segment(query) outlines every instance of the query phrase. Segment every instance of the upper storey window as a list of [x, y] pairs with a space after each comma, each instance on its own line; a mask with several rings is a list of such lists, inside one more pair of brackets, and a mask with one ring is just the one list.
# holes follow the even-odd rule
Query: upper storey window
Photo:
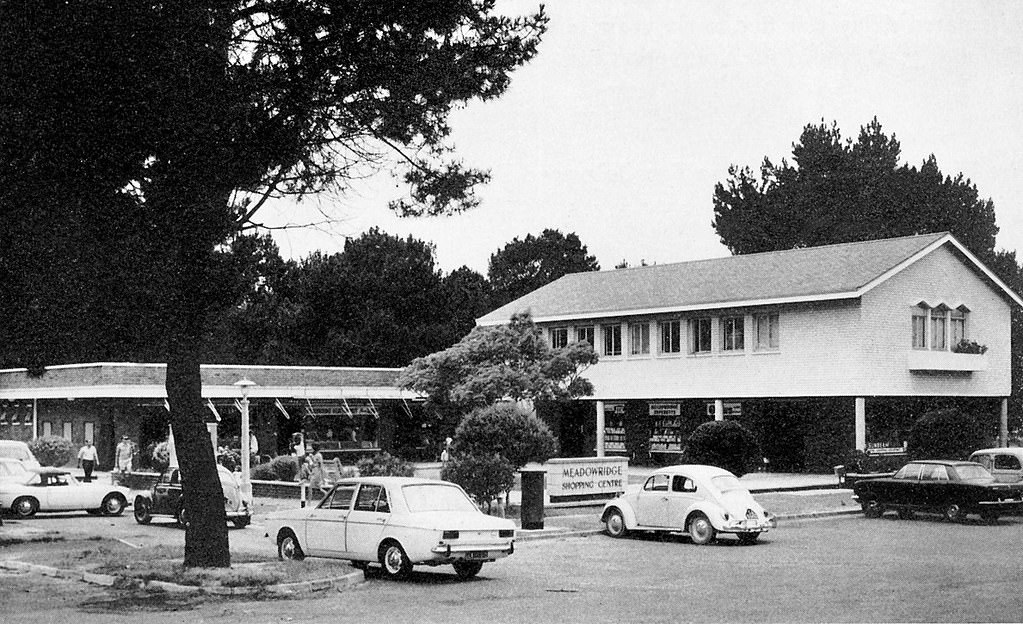
[[550, 340], [552, 348], [559, 349], [568, 346], [568, 328], [563, 327], [561, 328], [552, 328], [550, 331]]
[[710, 353], [712, 349], [711, 343], [712, 335], [712, 319], [708, 317], [689, 319], [690, 353], [696, 354], [701, 353]]
[[670, 354], [674, 354], [681, 353], [681, 320], [671, 320], [659, 323], [661, 342], [661, 353]]
[[779, 313], [765, 313], [753, 315], [753, 321], [755, 336], [755, 349], [761, 351], [778, 350], [780, 346], [780, 334]]
[[606, 356], [618, 356], [622, 354], [622, 334], [621, 325], [615, 324], [613, 325], [602, 325], [601, 330], [603, 341], [603, 348], [602, 353]]
[[649, 323], [637, 323], [629, 325], [630, 341], [630, 355], [644, 355], [650, 353], [650, 328]]
[[968, 339], [968, 324], [969, 310], [965, 305], [954, 309], [942, 304], [932, 307], [925, 302], [920, 302], [912, 311], [912, 345], [913, 349], [936, 350], [953, 350], [962, 341]]
[[576, 327], [576, 342], [587, 342], [592, 346], [596, 346], [594, 335], [594, 327], [592, 326]]

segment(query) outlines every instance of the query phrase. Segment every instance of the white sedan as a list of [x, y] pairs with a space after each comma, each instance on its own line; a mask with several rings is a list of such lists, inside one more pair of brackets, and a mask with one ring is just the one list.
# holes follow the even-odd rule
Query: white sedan
[[372, 562], [378, 562], [387, 576], [395, 578], [407, 577], [415, 564], [434, 566], [451, 564], [460, 578], [470, 578], [478, 574], [484, 564], [510, 555], [514, 550], [515, 525], [512, 521], [485, 515], [458, 485], [444, 481], [399, 477], [366, 477], [343, 480], [336, 485], [316, 507], [279, 512], [268, 517], [266, 523], [267, 537], [274, 541], [281, 559], [301, 559], [305, 556], [331, 557], [350, 560], [356, 568], [364, 569]]
[[717, 467], [701, 465], [678, 465], [659, 469], [650, 476], [639, 491], [622, 496], [606, 504], [601, 517], [606, 533], [613, 537], [622, 537], [630, 531], [662, 531], [687, 533], [694, 544], [701, 545], [713, 542], [719, 533], [735, 534], [741, 543], [752, 544], [759, 538], [760, 534], [776, 526], [776, 520], [759, 505], [750, 493], [731, 472]]
[[30, 517], [39, 512], [55, 512], [85, 510], [95, 514], [121, 515], [127, 503], [129, 490], [125, 488], [96, 482], [85, 483], [78, 480], [66, 469], [56, 468], [42, 468], [28, 472], [25, 478], [0, 482], [0, 509], [9, 509], [19, 517]]

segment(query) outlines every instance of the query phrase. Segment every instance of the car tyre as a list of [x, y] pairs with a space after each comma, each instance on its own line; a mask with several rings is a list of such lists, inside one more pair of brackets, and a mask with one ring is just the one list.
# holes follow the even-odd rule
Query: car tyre
[[140, 496], [135, 499], [133, 506], [133, 516], [138, 524], [149, 524], [152, 519], [151, 507], [149, 501]]
[[624, 516], [620, 510], [616, 509], [612, 509], [608, 513], [605, 519], [605, 530], [606, 534], [613, 538], [620, 538], [626, 536], [628, 532], [625, 521]]
[[866, 518], [878, 518], [882, 516], [884, 512], [884, 508], [877, 499], [862, 502], [862, 509]]
[[36, 514], [39, 508], [39, 501], [32, 497], [21, 497], [16, 499], [12, 505], [12, 510], [18, 517], [27, 518]]
[[755, 544], [758, 540], [760, 536], [760, 532], [749, 532], [745, 533], [739, 533], [738, 536], [739, 543], [743, 545], [751, 545]]
[[294, 533], [289, 530], [281, 534], [278, 539], [278, 555], [280, 559], [285, 560], [300, 561], [304, 559], [304, 553]]
[[412, 564], [404, 550], [400, 544], [394, 541], [390, 541], [382, 545], [379, 554], [381, 566], [385, 576], [394, 579], [404, 579], [409, 577], [412, 571]]
[[960, 522], [965, 516], [965, 514], [959, 505], [954, 503], [945, 507], [944, 511], [944, 515], [947, 520], [951, 522]]
[[693, 543], [697, 545], [704, 545], [712, 543], [716, 538], [716, 531], [706, 515], [701, 513], [697, 513], [690, 519], [688, 532]]
[[176, 514], [176, 521], [180, 528], [185, 529], [188, 527], [189, 521], [187, 512], [185, 506], [181, 505], [178, 510]]
[[101, 507], [105, 515], [114, 516], [118, 516], [122, 514], [128, 502], [120, 494], [110, 493], [103, 499]]
[[473, 578], [480, 572], [483, 566], [483, 562], [475, 561], [457, 561], [452, 564], [459, 579], [466, 580]]

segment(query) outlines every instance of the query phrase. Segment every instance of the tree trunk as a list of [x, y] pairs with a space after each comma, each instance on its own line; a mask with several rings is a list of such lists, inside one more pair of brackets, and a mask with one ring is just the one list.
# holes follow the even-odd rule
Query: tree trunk
[[194, 349], [183, 348], [170, 355], [166, 375], [166, 388], [171, 409], [171, 418], [177, 454], [179, 458], [184, 502], [188, 523], [185, 534], [184, 567], [230, 567], [230, 554], [223, 492], [217, 469], [216, 458], [205, 422], [205, 409], [202, 400], [200, 363], [192, 354]]

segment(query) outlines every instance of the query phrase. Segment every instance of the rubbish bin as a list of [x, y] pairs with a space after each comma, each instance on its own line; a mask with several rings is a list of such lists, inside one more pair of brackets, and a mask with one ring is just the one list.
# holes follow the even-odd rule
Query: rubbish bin
[[544, 469], [525, 468], [520, 470], [521, 482], [521, 529], [535, 530], [544, 528], [544, 501], [545, 473]]

